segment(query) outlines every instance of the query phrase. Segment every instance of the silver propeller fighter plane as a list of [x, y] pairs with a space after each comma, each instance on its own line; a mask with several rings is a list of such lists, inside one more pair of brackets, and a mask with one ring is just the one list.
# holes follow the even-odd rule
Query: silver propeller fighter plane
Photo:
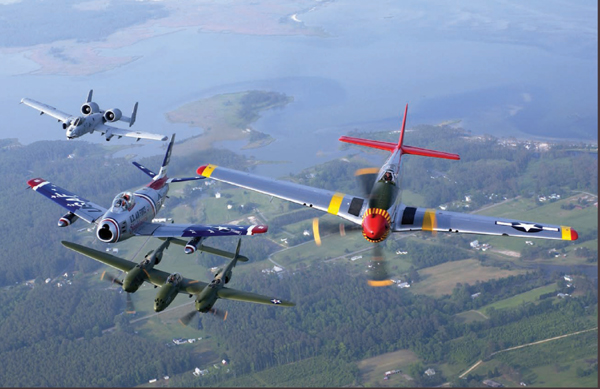
[[40, 115], [46, 114], [62, 122], [62, 126], [66, 133], [67, 139], [72, 139], [77, 138], [88, 133], [99, 132], [109, 141], [114, 136], [120, 138], [124, 136], [138, 139], [147, 139], [154, 140], [165, 141], [169, 138], [164, 135], [121, 129], [107, 125], [104, 123], [122, 121], [129, 123], [130, 128], [135, 122], [138, 103], [136, 102], [130, 117], [123, 116], [121, 110], [114, 108], [109, 109], [105, 111], [100, 109], [98, 104], [92, 101], [93, 90], [90, 90], [87, 97], [86, 102], [82, 105], [80, 110], [83, 116], [74, 116], [63, 112], [49, 105], [27, 98], [23, 98], [20, 102], [40, 111]]
[[232, 236], [251, 235], [268, 232], [267, 225], [234, 225], [218, 224], [214, 225], [194, 224], [175, 224], [157, 223], [153, 221], [167, 197], [169, 189], [169, 183], [204, 179], [204, 177], [172, 178], [167, 178], [167, 170], [175, 137], [174, 133], [170, 142], [161, 168], [158, 174], [136, 162], [132, 163], [153, 179], [148, 184], [134, 192], [125, 191], [118, 194], [114, 199], [111, 208], [107, 209], [86, 199], [57, 186], [41, 178], [33, 178], [28, 181], [28, 185], [35, 191], [43, 195], [69, 211], [58, 220], [58, 227], [65, 227], [73, 223], [80, 218], [87, 222], [96, 224], [96, 235], [99, 240], [106, 243], [114, 243], [122, 241], [134, 236], [152, 236], [160, 238], [182, 237], [189, 239], [184, 249], [187, 254], [195, 252], [205, 238], [213, 236]]

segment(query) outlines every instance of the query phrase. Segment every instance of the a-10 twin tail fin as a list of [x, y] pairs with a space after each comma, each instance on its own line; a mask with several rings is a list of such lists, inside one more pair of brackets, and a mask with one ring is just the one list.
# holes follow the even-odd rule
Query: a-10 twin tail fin
[[456, 154], [443, 152], [439, 151], [405, 145], [403, 144], [404, 138], [407, 114], [408, 103], [405, 108], [404, 116], [398, 143], [385, 142], [345, 136], [340, 137], [339, 140], [345, 142], [377, 149], [387, 150], [393, 153], [400, 150], [402, 154], [408, 154], [439, 158], [456, 160], [460, 160], [460, 156]]

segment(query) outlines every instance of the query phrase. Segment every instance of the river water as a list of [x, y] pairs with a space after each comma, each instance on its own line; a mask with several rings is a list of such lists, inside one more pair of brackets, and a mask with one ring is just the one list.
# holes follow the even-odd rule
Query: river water
[[[180, 140], [198, 133], [199, 129], [167, 122], [165, 113], [191, 101], [221, 93], [258, 89], [278, 91], [294, 97], [294, 102], [282, 109], [267, 112], [254, 124], [254, 128], [272, 135], [277, 141], [261, 149], [239, 150], [246, 142], [225, 142], [219, 145], [264, 160], [289, 162], [259, 167], [258, 173], [276, 177], [340, 156], [338, 137], [352, 129], [393, 130], [399, 128], [404, 104], [409, 103], [408, 127], [422, 123], [434, 124], [449, 119], [462, 119], [462, 125], [473, 132], [504, 136], [597, 139], [597, 58], [583, 58], [528, 43], [526, 34], [513, 43], [450, 37], [432, 27], [424, 34], [422, 26], [412, 34], [411, 25], [400, 9], [369, 6], [362, 2], [334, 2], [315, 11], [296, 15], [305, 24], [323, 26], [329, 37], [301, 36], [266, 36], [200, 32], [194, 28], [181, 29], [116, 50], [102, 50], [101, 55], [141, 56], [138, 60], [118, 68], [88, 76], [32, 75], [37, 66], [20, 54], [0, 54], [0, 110], [3, 120], [0, 138], [17, 137], [23, 144], [42, 139], [64, 139], [64, 133], [59, 124], [46, 117], [39, 118], [32, 109], [18, 104], [22, 97], [29, 97], [52, 105], [71, 114], [77, 114], [89, 89], [94, 88], [94, 99], [103, 108], [119, 107], [126, 116], [136, 100], [140, 103], [135, 129], [166, 134], [177, 133]], [[144, 156], [162, 153], [160, 143], [141, 140], [138, 147], [123, 152]], [[79, 141], [104, 142], [100, 136], [89, 135]], [[122, 139], [112, 141], [121, 144], [130, 141]]]

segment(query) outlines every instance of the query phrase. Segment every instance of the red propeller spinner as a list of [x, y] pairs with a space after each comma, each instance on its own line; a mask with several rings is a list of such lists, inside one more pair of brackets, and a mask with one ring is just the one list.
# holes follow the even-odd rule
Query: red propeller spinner
[[363, 231], [363, 235], [367, 241], [376, 243], [384, 240], [389, 236], [391, 220], [389, 213], [386, 210], [375, 208], [368, 209], [363, 218], [362, 227]]

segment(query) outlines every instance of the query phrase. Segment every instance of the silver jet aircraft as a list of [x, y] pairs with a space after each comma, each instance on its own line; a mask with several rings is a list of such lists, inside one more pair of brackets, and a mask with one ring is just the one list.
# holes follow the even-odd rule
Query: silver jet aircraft
[[62, 126], [66, 133], [67, 138], [71, 139], [79, 137], [83, 135], [97, 131], [104, 135], [108, 141], [114, 136], [120, 138], [124, 136], [138, 139], [147, 139], [154, 140], [165, 141], [169, 138], [164, 135], [121, 129], [107, 125], [104, 123], [122, 121], [129, 123], [130, 128], [135, 122], [138, 103], [136, 102], [130, 117], [123, 116], [121, 110], [114, 108], [105, 111], [100, 109], [97, 103], [92, 101], [93, 90], [90, 90], [85, 103], [82, 105], [80, 110], [83, 116], [74, 116], [63, 112], [49, 105], [27, 98], [23, 98], [20, 102], [40, 111], [40, 115], [46, 114], [62, 122]]
[[58, 220], [58, 227], [66, 227], [80, 218], [87, 222], [96, 224], [96, 235], [99, 240], [106, 243], [114, 243], [122, 241], [134, 236], [152, 236], [162, 238], [182, 237], [188, 239], [185, 249], [186, 253], [190, 254], [196, 251], [205, 238], [213, 236], [251, 235], [268, 232], [267, 225], [251, 225], [247, 226], [219, 224], [213, 225], [196, 224], [194, 225], [157, 223], [153, 221], [166, 199], [169, 188], [169, 183], [203, 179], [205, 177], [167, 178], [167, 169], [176, 134], [173, 134], [166, 153], [163, 164], [158, 174], [136, 162], [132, 163], [153, 179], [150, 183], [134, 192], [121, 192], [114, 199], [111, 208], [107, 209], [88, 200], [59, 187], [41, 178], [34, 178], [27, 181], [30, 187], [69, 211]]

